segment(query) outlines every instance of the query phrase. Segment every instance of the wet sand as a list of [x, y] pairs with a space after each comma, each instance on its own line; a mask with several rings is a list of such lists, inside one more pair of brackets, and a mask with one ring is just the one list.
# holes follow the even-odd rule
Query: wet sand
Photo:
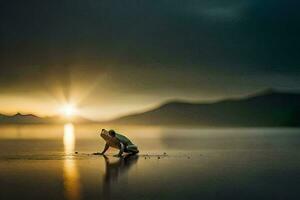
[[[109, 151], [106, 156], [92, 155], [103, 148], [103, 143], [93, 139], [75, 139], [76, 134], [70, 134], [60, 139], [0, 139], [0, 199], [58, 199], [74, 200], [85, 199], [129, 199], [133, 200], [176, 199], [250, 199], [300, 199], [300, 193], [298, 189], [300, 185], [300, 130], [237, 130], [233, 133], [220, 130], [219, 134], [210, 130], [209, 134], [200, 130], [191, 132], [187, 130], [184, 135], [169, 136], [175, 132], [165, 133], [161, 137], [152, 138], [148, 137], [144, 138], [132, 137], [140, 147], [141, 151], [139, 155], [117, 158], [112, 156], [118, 151]], [[73, 141], [67, 141], [70, 137]]]
[[[99, 156], [86, 154], [62, 155], [35, 155], [3, 158], [0, 162], [0, 173], [1, 199], [67, 199], [71, 200], [82, 199], [123, 199], [125, 195], [129, 199], [199, 199], [199, 197], [206, 199], [292, 199], [297, 199], [300, 195], [297, 189], [300, 185], [300, 165], [298, 153], [284, 152], [279, 152], [275, 155], [271, 152], [265, 152], [257, 151], [255, 157], [252, 153], [245, 151], [236, 152], [212, 151], [204, 151], [200, 152], [173, 152], [167, 155], [158, 153], [137, 155], [118, 158], [111, 156]], [[277, 161], [268, 158], [276, 156]]]

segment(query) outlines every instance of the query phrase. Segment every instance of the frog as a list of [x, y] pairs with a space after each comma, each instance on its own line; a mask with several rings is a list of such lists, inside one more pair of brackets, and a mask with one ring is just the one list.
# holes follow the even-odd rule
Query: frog
[[138, 147], [134, 144], [125, 136], [121, 134], [117, 133], [113, 130], [111, 130], [107, 131], [106, 129], [102, 129], [100, 135], [105, 141], [106, 143], [104, 148], [100, 155], [104, 155], [107, 150], [111, 147], [117, 149], [119, 149], [119, 153], [113, 156], [117, 157], [121, 157], [123, 153], [135, 154], [139, 153]]

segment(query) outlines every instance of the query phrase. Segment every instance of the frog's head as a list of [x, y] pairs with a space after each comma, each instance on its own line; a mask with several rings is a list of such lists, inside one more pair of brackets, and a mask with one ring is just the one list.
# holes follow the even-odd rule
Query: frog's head
[[114, 130], [111, 130], [107, 131], [106, 129], [102, 129], [101, 133], [100, 134], [101, 137], [106, 141], [107, 141], [115, 137], [115, 133], [116, 134]]

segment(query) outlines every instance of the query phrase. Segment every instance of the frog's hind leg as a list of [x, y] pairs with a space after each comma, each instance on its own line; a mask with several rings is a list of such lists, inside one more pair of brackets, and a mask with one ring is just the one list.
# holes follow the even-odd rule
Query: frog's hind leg
[[136, 145], [129, 145], [126, 147], [126, 151], [124, 151], [131, 154], [135, 154], [139, 153], [139, 151]]

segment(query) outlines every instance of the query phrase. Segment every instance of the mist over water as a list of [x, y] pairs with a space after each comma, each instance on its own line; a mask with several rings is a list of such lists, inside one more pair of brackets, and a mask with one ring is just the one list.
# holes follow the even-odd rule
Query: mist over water
[[105, 142], [99, 137], [100, 128], [110, 128], [97, 125], [82, 125], [66, 124], [61, 126], [38, 125], [32, 126], [0, 126], [0, 199], [64, 199], [68, 200], [89, 199], [118, 199], [126, 197], [126, 199], [234, 199], [298, 199], [300, 195], [297, 191], [300, 185], [300, 129], [282, 129], [270, 128], [258, 129], [254, 128], [216, 129], [153, 127], [128, 127], [124, 126], [116, 127], [116, 131], [125, 134], [137, 145], [141, 151], [139, 155], [120, 158], [111, 157], [118, 150], [110, 150], [107, 156], [96, 156], [91, 153], [102, 151]]

